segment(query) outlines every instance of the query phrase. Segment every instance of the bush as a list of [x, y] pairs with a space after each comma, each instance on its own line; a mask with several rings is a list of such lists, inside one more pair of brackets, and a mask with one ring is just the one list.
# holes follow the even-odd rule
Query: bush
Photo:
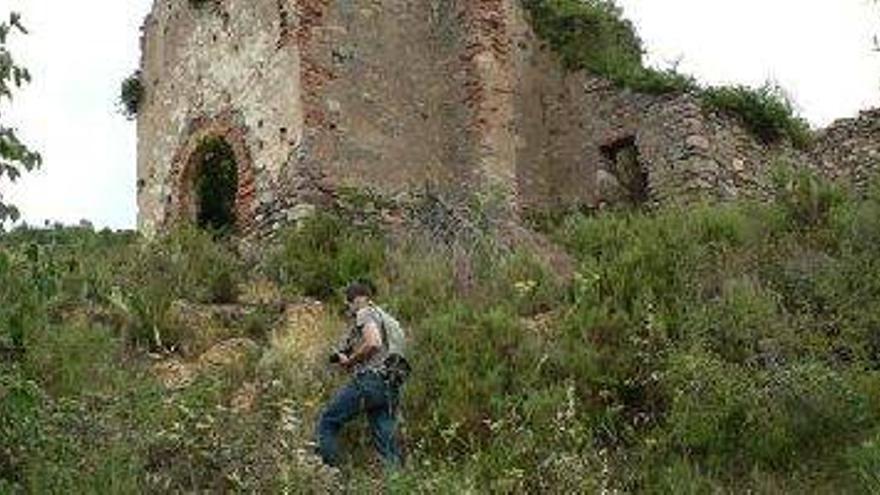
[[758, 89], [742, 86], [732, 86], [710, 87], [703, 90], [701, 96], [703, 103], [707, 109], [738, 117], [751, 132], [766, 143], [774, 143], [784, 139], [801, 148], [805, 147], [811, 142], [811, 133], [807, 122], [796, 115], [793, 104], [780, 86], [766, 83]]
[[609, 66], [612, 61], [630, 66], [641, 66], [642, 43], [630, 22], [622, 18], [622, 12], [612, 1], [600, 0], [527, 0], [523, 3], [531, 15], [537, 34], [548, 41], [553, 49], [559, 53], [564, 63], [571, 69], [590, 69], [601, 74], [601, 69]]
[[797, 364], [756, 373], [734, 364], [728, 364], [708, 353], [693, 352], [676, 355], [672, 359], [665, 381], [667, 393], [671, 399], [667, 430], [673, 447], [682, 453], [703, 458], [718, 465], [735, 459], [739, 468], [749, 470], [752, 463], [771, 468], [784, 469], [792, 467], [797, 459], [814, 454], [818, 447], [831, 452], [866, 426], [867, 410], [866, 398], [852, 387], [846, 376], [818, 364]]
[[595, 74], [606, 77], [617, 85], [652, 94], [689, 91], [696, 88], [696, 82], [691, 78], [679, 73], [673, 69], [659, 70], [644, 67], [642, 62], [643, 46], [631, 22], [622, 17], [622, 12], [612, 0], [527, 0], [523, 3], [530, 14], [535, 30], [560, 56], [566, 67], [571, 70], [585, 69]]
[[33, 272], [28, 265], [27, 259], [19, 253], [6, 253], [0, 250], [0, 352], [24, 352], [27, 336], [45, 320], [44, 311], [44, 300], [41, 296], [38, 283], [42, 280], [32, 278]]
[[547, 225], [548, 233], [568, 249], [579, 267], [569, 286], [555, 277], [538, 255], [525, 251], [508, 252], [487, 241], [449, 246], [412, 240], [389, 245], [373, 229], [352, 225], [333, 215], [320, 216], [287, 234], [277, 254], [263, 267], [297, 294], [324, 292], [330, 300], [349, 279], [369, 275], [381, 286], [379, 302], [402, 319], [412, 339], [410, 352], [415, 371], [402, 398], [408, 468], [387, 480], [378, 480], [364, 423], [347, 432], [352, 460], [340, 476], [319, 468], [308, 447], [316, 414], [336, 382], [325, 368], [324, 349], [330, 345], [330, 329], [344, 326], [329, 304], [323, 316], [276, 324], [277, 312], [239, 313], [243, 330], [261, 336], [272, 326], [262, 358], [206, 373], [182, 390], [160, 389], [146, 373], [142, 353], [116, 332], [114, 305], [126, 308], [135, 342], [152, 342], [156, 328], [164, 345], [179, 338], [167, 323], [167, 306], [177, 297], [208, 302], [229, 300], [243, 270], [230, 249], [203, 232], [182, 231], [154, 243], [133, 243], [130, 235], [108, 236], [85, 229], [24, 230], [0, 237], [0, 324], [24, 318], [23, 352], [0, 355], [0, 490], [45, 492], [232, 491], [409, 491], [478, 490], [521, 493], [622, 491], [647, 493], [732, 491], [779, 492], [871, 491], [874, 487], [880, 351], [880, 258], [874, 242], [876, 198], [834, 197], [813, 202], [809, 193], [767, 205], [746, 203], [644, 212], [605, 212], [591, 216], [579, 214]]
[[780, 307], [780, 296], [763, 287], [756, 279], [728, 279], [721, 288], [717, 298], [692, 309], [683, 320], [683, 339], [701, 343], [728, 362], [754, 365], [780, 363], [790, 357], [792, 342], [795, 338], [786, 323], [786, 319]]
[[142, 80], [142, 74], [140, 70], [137, 70], [121, 83], [119, 102], [122, 114], [130, 120], [136, 118], [144, 98], [145, 89]]
[[117, 286], [107, 297], [131, 318], [133, 330], [131, 337], [135, 342], [157, 346], [167, 346], [176, 344], [180, 337], [168, 320], [168, 311], [172, 302], [178, 299], [206, 303], [229, 303], [235, 300], [243, 268], [228, 245], [214, 239], [211, 234], [191, 227], [185, 227], [154, 241], [134, 245], [118, 273]]
[[847, 451], [846, 456], [847, 467], [852, 481], [859, 489], [860, 493], [875, 493], [880, 492], [880, 441], [876, 434], [874, 437], [864, 441], [859, 445], [852, 447]]
[[43, 419], [45, 397], [36, 383], [27, 379], [16, 369], [9, 370], [0, 368], [0, 489], [9, 489], [20, 486], [26, 481], [29, 456], [43, 434], [41, 423]]
[[340, 289], [351, 281], [362, 278], [375, 279], [385, 262], [385, 242], [377, 231], [368, 227], [355, 227], [339, 216], [328, 213], [320, 213], [305, 222], [303, 226], [290, 229], [282, 234], [280, 252], [276, 253], [269, 262], [268, 269], [274, 278], [289, 291], [325, 300], [338, 296]]
[[834, 208], [842, 204], [846, 197], [841, 189], [827, 180], [820, 177], [814, 172], [803, 169], [795, 169], [782, 165], [775, 168], [771, 175], [775, 190], [776, 202], [786, 214], [792, 227], [798, 229], [821, 227], [827, 223]]

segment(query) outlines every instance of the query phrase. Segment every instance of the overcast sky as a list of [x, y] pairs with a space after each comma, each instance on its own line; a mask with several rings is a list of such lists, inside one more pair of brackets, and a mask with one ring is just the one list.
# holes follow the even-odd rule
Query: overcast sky
[[[136, 68], [139, 58], [139, 27], [153, 0], [0, 0], [0, 17], [13, 10], [21, 13], [32, 34], [12, 37], [13, 53], [31, 70], [36, 81], [16, 96], [12, 108], [0, 108], [4, 124], [12, 122], [25, 140], [44, 155], [44, 168], [21, 179], [10, 192], [9, 184], [0, 184], [7, 197], [19, 206], [27, 223], [41, 225], [45, 219], [71, 224], [87, 218], [99, 227], [132, 228], [135, 224], [135, 126], [118, 114], [116, 104], [120, 82]], [[787, 88], [813, 126], [823, 126], [837, 118], [857, 115], [859, 109], [880, 105], [880, 59], [872, 49], [872, 38], [880, 29], [880, 14], [869, 0], [618, 0], [643, 37], [651, 64], [666, 66], [678, 61], [680, 70], [695, 75], [701, 82], [759, 85], [770, 78]]]

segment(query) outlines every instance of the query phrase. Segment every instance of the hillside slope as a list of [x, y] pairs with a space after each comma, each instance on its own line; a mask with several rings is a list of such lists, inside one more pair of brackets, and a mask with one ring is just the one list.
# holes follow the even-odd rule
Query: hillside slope
[[[384, 483], [391, 492], [561, 493], [611, 491], [648, 493], [783, 492], [872, 493], [880, 488], [880, 186], [858, 199], [806, 175], [782, 176], [774, 204], [732, 204], [653, 212], [622, 211], [535, 218], [535, 225], [565, 248], [578, 263], [574, 280], [561, 280], [532, 252], [501, 249], [488, 237], [448, 244], [414, 235], [387, 238], [367, 223], [360, 227], [331, 214], [320, 214], [248, 263], [207, 234], [185, 230], [150, 244], [135, 235], [81, 229], [21, 230], [0, 236], [0, 492], [91, 492], [246, 491], [281, 492], [374, 491]], [[407, 468], [384, 481], [362, 424], [347, 434], [348, 455], [342, 473], [322, 469], [309, 449], [314, 420], [324, 399], [343, 378], [324, 365], [324, 354], [340, 329], [338, 290], [349, 279], [372, 276], [380, 287], [379, 302], [400, 316], [412, 333], [415, 374], [406, 388], [403, 410]]]

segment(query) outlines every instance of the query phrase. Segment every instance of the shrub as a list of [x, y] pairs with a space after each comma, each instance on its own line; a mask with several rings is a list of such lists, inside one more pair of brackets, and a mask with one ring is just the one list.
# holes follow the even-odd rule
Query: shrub
[[375, 278], [385, 262], [385, 243], [377, 231], [368, 227], [355, 227], [339, 216], [328, 213], [319, 213], [305, 222], [302, 226], [291, 229], [282, 234], [280, 250], [269, 262], [269, 270], [275, 279], [290, 291], [325, 300], [338, 296], [338, 290], [351, 281], [361, 278]]
[[859, 491], [863, 493], [875, 493], [880, 492], [880, 441], [876, 434], [874, 437], [864, 441], [859, 445], [849, 448], [846, 454], [846, 461], [849, 475], [855, 486], [859, 487]]
[[685, 339], [702, 343], [729, 362], [743, 364], [775, 363], [784, 361], [788, 357], [789, 345], [794, 338], [779, 305], [780, 296], [763, 287], [756, 279], [728, 279], [720, 289], [720, 293], [716, 299], [692, 309], [683, 322], [683, 332]]
[[121, 84], [119, 102], [122, 114], [130, 120], [136, 118], [144, 98], [145, 89], [142, 80], [142, 74], [140, 70], [136, 70], [134, 73], [124, 80]]
[[525, 344], [521, 327], [515, 317], [508, 309], [501, 307], [478, 310], [461, 305], [457, 305], [421, 322], [418, 327], [418, 336], [412, 352], [414, 370], [425, 370], [408, 384], [407, 409], [423, 413], [422, 420], [413, 425], [414, 434], [428, 444], [432, 450], [439, 449], [456, 456], [465, 454], [472, 449], [484, 444], [488, 438], [486, 421], [502, 419], [508, 412], [505, 406], [509, 404], [513, 395], [526, 391], [517, 385], [526, 378], [525, 368], [531, 365], [522, 354]]
[[77, 396], [86, 390], [92, 393], [106, 393], [115, 391], [120, 378], [119, 369], [110, 364], [120, 357], [121, 349], [118, 342], [106, 328], [69, 324], [69, 326], [56, 326], [44, 327], [30, 336], [31, 351], [27, 354], [26, 368], [32, 376], [39, 376], [42, 388], [55, 397], [66, 396]]
[[25, 350], [27, 336], [45, 320], [43, 312], [44, 302], [37, 285], [40, 280], [32, 278], [33, 272], [28, 265], [28, 260], [19, 253], [4, 253], [0, 247], [0, 351], [19, 353]]
[[36, 383], [28, 379], [15, 369], [0, 368], [0, 489], [13, 491], [12, 488], [21, 487], [26, 481], [29, 456], [44, 434], [41, 427], [43, 419], [45, 396]]
[[710, 87], [703, 90], [701, 96], [704, 106], [710, 110], [729, 114], [739, 118], [749, 131], [766, 143], [774, 143], [785, 139], [798, 147], [804, 147], [809, 144], [811, 137], [809, 126], [805, 120], [795, 114], [794, 105], [781, 87], [768, 82], [759, 88], [752, 88], [744, 86], [732, 86]]
[[777, 165], [771, 175], [775, 189], [776, 203], [785, 211], [792, 227], [801, 229], [822, 226], [827, 223], [833, 208], [843, 203], [845, 196], [839, 188], [827, 180], [820, 177], [814, 172], [804, 169], [796, 169], [782, 165]]
[[601, 74], [601, 69], [608, 67], [613, 63], [630, 66], [640, 66], [643, 48], [642, 43], [630, 22], [622, 18], [621, 11], [612, 1], [600, 0], [579, 1], [575, 0], [527, 0], [523, 3], [531, 15], [537, 34], [548, 41], [553, 49], [559, 53], [564, 63], [571, 69], [590, 69]]
[[387, 296], [384, 300], [403, 321], [415, 321], [444, 308], [457, 298], [452, 256], [444, 249], [439, 249], [427, 242], [411, 241], [389, 252], [387, 267], [384, 280], [388, 287]]
[[131, 251], [118, 273], [118, 286], [107, 297], [131, 317], [133, 326], [132, 340], [160, 347], [177, 343], [178, 337], [167, 318], [171, 303], [177, 299], [207, 303], [228, 303], [234, 301], [242, 274], [242, 266], [228, 245], [214, 239], [211, 234], [191, 227], [184, 227], [156, 240], [132, 246]]
[[674, 447], [684, 453], [702, 458], [712, 463], [734, 460], [745, 465], [746, 470], [753, 463], [772, 468], [787, 469], [799, 458], [810, 455], [820, 444], [824, 450], [834, 450], [866, 425], [867, 407], [866, 398], [852, 386], [846, 376], [819, 364], [797, 364], [755, 373], [740, 366], [726, 363], [708, 353], [694, 351], [673, 356], [664, 382], [671, 399], [667, 430]]

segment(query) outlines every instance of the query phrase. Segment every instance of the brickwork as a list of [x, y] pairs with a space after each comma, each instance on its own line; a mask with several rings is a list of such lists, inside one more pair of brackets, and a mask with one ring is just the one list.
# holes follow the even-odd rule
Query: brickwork
[[179, 206], [189, 201], [177, 196], [188, 190], [180, 185], [181, 160], [187, 159], [185, 149], [197, 146], [192, 136], [205, 136], [205, 122], [225, 122], [232, 118], [239, 138], [237, 146], [242, 156], [250, 156], [251, 167], [240, 178], [254, 183], [240, 188], [249, 191], [241, 196], [254, 203], [238, 209], [243, 215], [258, 211], [260, 204], [269, 201], [289, 157], [301, 144], [304, 127], [300, 91], [300, 59], [297, 49], [278, 48], [284, 28], [279, 20], [278, 0], [248, 2], [227, 0], [194, 8], [185, 0], [156, 0], [153, 10], [145, 22], [142, 35], [142, 68], [145, 96], [138, 113], [138, 227], [149, 236], [164, 227], [174, 215], [188, 210]]
[[221, 137], [233, 147], [240, 171], [235, 214], [241, 232], [269, 233], [317, 206], [334, 204], [341, 190], [355, 188], [394, 198], [426, 187], [453, 197], [468, 198], [477, 193], [498, 194], [511, 212], [534, 207], [598, 206], [635, 198], [655, 204], [685, 203], [698, 199], [766, 195], [766, 170], [780, 158], [861, 184], [876, 166], [880, 125], [877, 111], [821, 131], [815, 150], [805, 153], [784, 144], [768, 146], [755, 139], [736, 118], [707, 112], [693, 94], [653, 96], [620, 89], [584, 72], [568, 72], [534, 33], [519, 0], [384, 0], [376, 3], [351, 0], [219, 0], [194, 7], [185, 0], [156, 0], [142, 32], [142, 70], [146, 96], [138, 115], [138, 182], [139, 228], [148, 235], [196, 215], [193, 194], [194, 154], [204, 138]]
[[249, 233], [254, 227], [255, 184], [252, 160], [247, 145], [247, 129], [236, 124], [233, 112], [227, 111], [212, 119], [197, 119], [192, 122], [190, 136], [186, 145], [179, 150], [172, 163], [170, 173], [173, 183], [172, 195], [165, 218], [167, 222], [196, 218], [196, 200], [193, 189], [202, 157], [200, 148], [207, 138], [219, 138], [226, 142], [232, 150], [236, 162], [238, 182], [235, 198], [235, 206], [236, 230], [245, 234]]

